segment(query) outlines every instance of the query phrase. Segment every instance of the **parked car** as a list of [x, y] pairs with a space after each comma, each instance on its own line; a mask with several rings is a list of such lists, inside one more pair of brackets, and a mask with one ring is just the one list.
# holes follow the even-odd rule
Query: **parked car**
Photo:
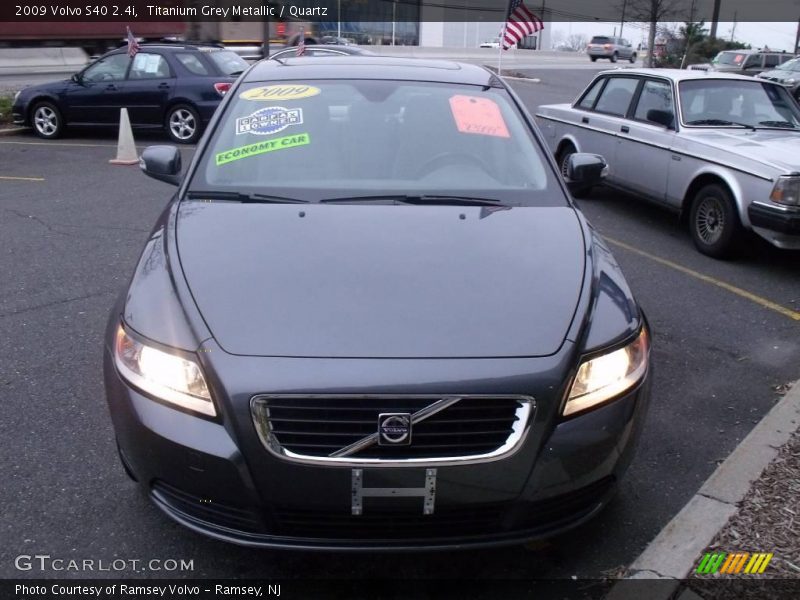
[[[610, 251], [576, 207], [530, 116], [508, 86], [489, 70], [470, 64], [366, 56], [262, 61], [246, 72], [228, 93], [184, 174], [177, 148], [156, 145], [141, 154], [144, 173], [178, 186], [148, 240], [129, 286], [110, 313], [104, 360], [107, 398], [123, 464], [162, 511], [183, 525], [212, 537], [249, 546], [366, 549], [421, 549], [506, 544], [556, 534], [591, 518], [605, 505], [629, 463], [648, 405], [650, 336], [646, 321]], [[607, 165], [599, 156], [576, 154], [567, 163], [571, 186], [599, 182]]]
[[143, 44], [132, 60], [124, 47], [108, 53], [68, 79], [24, 88], [15, 99], [12, 109], [13, 122], [32, 127], [37, 136], [47, 139], [58, 138], [69, 125], [92, 126], [119, 126], [120, 108], [127, 108], [132, 126], [138, 128], [164, 128], [173, 141], [180, 143], [196, 142], [228, 89], [248, 64], [235, 53], [215, 46], [187, 45]]
[[796, 99], [800, 100], [800, 58], [795, 58], [780, 65], [773, 70], [762, 72], [756, 76], [760, 78], [776, 82], [786, 87]]
[[[541, 105], [538, 114], [546, 140], [564, 172], [568, 169], [569, 158], [575, 151], [603, 154], [611, 167], [606, 183], [666, 206], [687, 218], [693, 242], [701, 252], [718, 258], [731, 255], [744, 230], [752, 230], [778, 248], [800, 248], [800, 108], [783, 86], [751, 77], [688, 70], [640, 69], [599, 73], [573, 104]], [[590, 191], [588, 185], [578, 192], [585, 197]]]
[[731, 50], [719, 52], [712, 61], [708, 71], [732, 73], [747, 75], [756, 75], [764, 71], [775, 69], [780, 65], [794, 58], [793, 54], [783, 52], [759, 50]]
[[350, 45], [354, 44], [354, 40], [347, 38], [332, 36], [325, 36], [320, 39], [321, 44], [330, 45]]
[[[318, 57], [323, 56], [329, 57], [340, 56], [350, 56], [357, 55], [361, 56], [376, 55], [372, 51], [352, 45], [327, 45], [319, 44], [305, 47], [303, 56], [307, 57], [312, 56]], [[269, 56], [270, 60], [280, 60], [297, 56], [297, 46], [292, 46], [280, 50]]]
[[499, 49], [501, 45], [501, 41], [500, 37], [496, 37], [486, 41], [482, 42], [479, 47], [482, 48], [490, 48]]
[[587, 46], [587, 53], [593, 63], [599, 58], [608, 58], [611, 62], [616, 63], [618, 59], [627, 59], [630, 63], [634, 63], [637, 59], [637, 53], [629, 41], [623, 38], [608, 36], [594, 36]]

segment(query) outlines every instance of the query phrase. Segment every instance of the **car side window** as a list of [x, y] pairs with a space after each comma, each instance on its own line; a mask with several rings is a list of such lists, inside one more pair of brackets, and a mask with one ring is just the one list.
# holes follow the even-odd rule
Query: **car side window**
[[208, 69], [196, 55], [189, 53], [177, 53], [175, 56], [180, 63], [190, 72], [197, 75], [209, 75]]
[[671, 113], [674, 117], [673, 100], [671, 87], [668, 82], [661, 81], [649, 80], [644, 83], [634, 114], [634, 119], [651, 122], [655, 122], [650, 111], [656, 110]]
[[129, 79], [141, 79], [164, 78], [171, 77], [170, 68], [165, 58], [158, 54], [138, 52], [135, 56], [130, 70]]
[[105, 58], [101, 59], [86, 69], [82, 74], [82, 79], [87, 82], [118, 81], [124, 80], [130, 61], [130, 57], [126, 54], [116, 54]]
[[756, 68], [761, 66], [761, 56], [756, 54], [748, 56], [743, 66], [744, 69]]
[[607, 78], [600, 78], [594, 82], [594, 83], [578, 102], [576, 106], [585, 109], [590, 110], [592, 109], [601, 89]]
[[626, 115], [635, 91], [640, 80], [630, 77], [611, 77], [602, 92], [595, 106], [596, 111], [610, 114], [618, 116], [622, 116]]
[[779, 65], [779, 55], [771, 54], [767, 54], [769, 55], [765, 55], [765, 59], [764, 66], [768, 68], [773, 68]]

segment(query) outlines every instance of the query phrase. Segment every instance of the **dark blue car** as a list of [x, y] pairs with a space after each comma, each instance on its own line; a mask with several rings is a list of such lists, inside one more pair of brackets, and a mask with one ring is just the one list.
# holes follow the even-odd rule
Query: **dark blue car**
[[164, 128], [172, 140], [179, 143], [196, 142], [227, 90], [248, 64], [234, 52], [212, 45], [145, 45], [131, 58], [124, 47], [108, 53], [68, 79], [24, 88], [17, 97], [12, 110], [14, 123], [32, 126], [38, 136], [48, 139], [59, 137], [67, 125], [96, 126], [118, 126], [121, 108], [127, 107], [132, 126], [143, 128]]

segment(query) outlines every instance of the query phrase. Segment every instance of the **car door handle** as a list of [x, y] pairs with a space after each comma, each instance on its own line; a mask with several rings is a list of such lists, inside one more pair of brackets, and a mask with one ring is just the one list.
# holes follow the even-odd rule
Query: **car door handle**
[[105, 89], [107, 91], [116, 91], [118, 88], [113, 84], [108, 84]]
[[589, 123], [589, 118], [587, 117], [582, 117], [582, 123], [587, 124]]
[[163, 82], [158, 85], [159, 90], [160, 89], [167, 89], [170, 87], [169, 83]]
[[621, 132], [624, 133], [629, 133], [630, 130], [628, 126], [624, 125], [622, 126], [621, 127]]

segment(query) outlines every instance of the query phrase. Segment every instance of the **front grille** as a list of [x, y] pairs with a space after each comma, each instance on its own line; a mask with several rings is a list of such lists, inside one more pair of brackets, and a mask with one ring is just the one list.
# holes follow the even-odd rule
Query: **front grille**
[[221, 504], [209, 499], [204, 499], [179, 489], [162, 481], [156, 480], [152, 486], [152, 492], [156, 499], [165, 504], [171, 509], [191, 518], [218, 526], [233, 530], [254, 532], [261, 529], [260, 520], [255, 512], [242, 508]]
[[[270, 450], [284, 457], [301, 457], [324, 460], [334, 453], [377, 432], [379, 413], [414, 413], [444, 398], [440, 396], [374, 396], [370, 397], [336, 396], [298, 397], [294, 396], [256, 396], [252, 402], [254, 420], [264, 443]], [[410, 445], [379, 445], [375, 443], [353, 454], [352, 460], [403, 460], [483, 457], [517, 444], [521, 441], [533, 405], [530, 398], [502, 396], [486, 397], [466, 396], [447, 408], [413, 425]]]

